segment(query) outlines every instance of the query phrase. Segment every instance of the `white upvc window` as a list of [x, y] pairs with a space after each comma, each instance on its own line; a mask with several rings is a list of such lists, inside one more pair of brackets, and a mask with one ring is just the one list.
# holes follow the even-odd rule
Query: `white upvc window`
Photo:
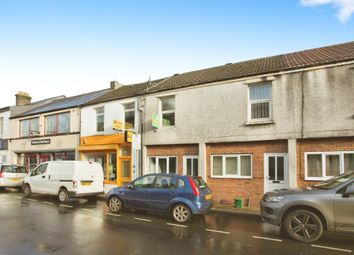
[[0, 138], [4, 137], [3, 136], [3, 133], [4, 119], [3, 117], [0, 117]]
[[125, 129], [134, 129], [135, 125], [135, 102], [130, 102], [132, 103], [128, 103], [124, 104], [124, 108], [125, 122]]
[[211, 178], [239, 178], [252, 179], [252, 154], [231, 154], [229, 155], [212, 155], [211, 158], [212, 165], [211, 172]]
[[354, 171], [354, 151], [336, 151], [332, 152], [309, 152], [305, 153], [305, 180], [322, 181], [346, 172]]
[[166, 127], [175, 126], [175, 96], [170, 96], [166, 97], [161, 97], [160, 100], [160, 116], [162, 127]]
[[255, 122], [270, 121], [272, 118], [272, 87], [271, 83], [266, 83], [264, 84], [259, 84], [249, 85], [248, 90], [248, 122]]
[[152, 173], [177, 173], [177, 157], [175, 156], [155, 156], [153, 157], [149, 157], [149, 172]]
[[102, 105], [101, 107], [95, 108], [96, 112], [96, 132], [103, 132], [104, 130], [104, 108]]

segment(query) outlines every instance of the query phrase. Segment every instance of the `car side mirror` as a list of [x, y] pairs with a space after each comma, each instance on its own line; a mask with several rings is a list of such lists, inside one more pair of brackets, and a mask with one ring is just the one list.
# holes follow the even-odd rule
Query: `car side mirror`
[[133, 190], [134, 189], [134, 185], [130, 183], [128, 184], [127, 184], [126, 188], [130, 190]]
[[354, 184], [350, 184], [352, 185], [347, 186], [346, 190], [343, 195], [343, 197], [351, 197], [349, 196], [354, 195]]

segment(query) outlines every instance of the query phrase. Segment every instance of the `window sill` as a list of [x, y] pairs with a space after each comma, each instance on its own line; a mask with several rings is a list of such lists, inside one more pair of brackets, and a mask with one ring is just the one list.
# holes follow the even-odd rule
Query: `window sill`
[[249, 126], [262, 125], [268, 125], [275, 124], [275, 122], [271, 119], [267, 120], [252, 120], [245, 123], [245, 126]]
[[254, 178], [250, 177], [234, 176], [208, 176], [208, 178], [215, 179], [238, 179], [247, 180], [251, 180]]

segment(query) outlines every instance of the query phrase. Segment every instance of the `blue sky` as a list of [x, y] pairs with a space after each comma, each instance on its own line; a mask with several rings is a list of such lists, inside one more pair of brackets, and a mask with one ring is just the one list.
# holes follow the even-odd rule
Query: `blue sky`
[[11, 105], [15, 102], [14, 94], [19, 90], [27, 92], [36, 100], [63, 94], [70, 96], [95, 90], [107, 88], [111, 80], [117, 80], [124, 84], [146, 81], [150, 77], [155, 79], [178, 73], [245, 60], [350, 41], [354, 41], [354, 18], [350, 16], [354, 11], [353, 0], [185, 0], [132, 0], [128, 1], [88, 0], [0, 0], [0, 83], [2, 90], [0, 94], [0, 107]]

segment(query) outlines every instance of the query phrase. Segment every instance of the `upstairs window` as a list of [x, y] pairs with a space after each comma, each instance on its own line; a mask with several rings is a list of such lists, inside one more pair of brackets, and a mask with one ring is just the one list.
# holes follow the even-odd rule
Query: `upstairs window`
[[63, 113], [46, 116], [46, 134], [49, 135], [54, 134], [58, 134], [69, 133], [70, 131], [70, 113], [68, 112], [64, 113]]
[[96, 108], [96, 132], [103, 132], [104, 130], [104, 108], [103, 106], [101, 107]]
[[175, 97], [173, 96], [169, 96], [171, 97], [164, 97], [160, 99], [161, 101], [161, 113], [162, 127], [176, 126], [175, 125]]
[[20, 137], [26, 137], [39, 135], [39, 118], [33, 118], [31, 119], [21, 120], [20, 123]]
[[271, 84], [260, 84], [256, 85], [250, 85], [249, 88], [249, 119], [250, 121], [267, 120], [271, 119], [272, 115], [271, 102], [271, 98], [272, 91]]
[[130, 103], [124, 104], [125, 120], [125, 129], [134, 129], [135, 125], [135, 102]]
[[0, 117], [0, 137], [4, 136], [3, 135], [3, 124], [4, 118], [2, 117]]

